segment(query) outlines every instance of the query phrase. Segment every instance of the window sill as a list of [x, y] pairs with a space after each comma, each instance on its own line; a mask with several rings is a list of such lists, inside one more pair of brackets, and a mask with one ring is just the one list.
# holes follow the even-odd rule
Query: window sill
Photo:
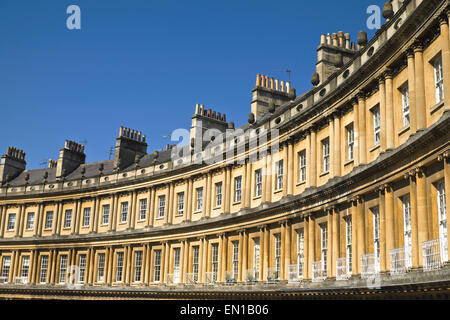
[[183, 217], [184, 216], [184, 212], [180, 214], [176, 214], [175, 216], [176, 218]]
[[257, 196], [253, 197], [252, 201], [253, 200], [257, 200], [262, 199], [262, 195]]
[[354, 164], [354, 159], [352, 159], [344, 163], [344, 167]]
[[241, 203], [241, 201], [236, 201], [238, 202], [233, 202], [232, 206], [233, 204], [233, 206], [238, 205], [242, 204]]
[[330, 172], [328, 171], [326, 172], [324, 172], [319, 175], [319, 177], [322, 177], [330, 174]]
[[222, 206], [216, 206], [218, 207], [214, 207], [213, 210], [218, 210], [222, 209]]
[[280, 190], [276, 190], [275, 189], [274, 194], [277, 194], [283, 192], [283, 189], [278, 189]]
[[438, 103], [430, 108], [430, 114], [433, 114], [434, 113], [442, 107], [444, 106], [444, 101], [442, 101]]
[[298, 187], [305, 185], [306, 185], [306, 181], [302, 181], [300, 182], [299, 182], [295, 185]]
[[193, 214], [197, 214], [202, 213], [202, 210], [196, 210], [198, 211], [194, 211]]
[[164, 220], [164, 217], [157, 217], [156, 220], [159, 221]]
[[380, 148], [380, 144], [378, 144], [376, 145], [369, 150], [369, 152], [373, 152]]
[[404, 127], [398, 132], [398, 136], [400, 136], [409, 131], [410, 129], [410, 125], [408, 125]]

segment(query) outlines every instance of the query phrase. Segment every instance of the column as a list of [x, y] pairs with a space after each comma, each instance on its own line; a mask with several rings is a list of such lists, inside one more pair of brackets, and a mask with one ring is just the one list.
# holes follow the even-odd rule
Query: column
[[309, 178], [308, 178], [310, 182], [310, 187], [316, 187], [317, 183], [317, 148], [316, 133], [315, 129], [317, 128], [313, 127], [310, 132], [311, 132], [309, 151], [310, 153], [308, 165], [310, 169]]
[[[144, 271], [143, 277], [143, 281], [146, 286], [148, 286], [149, 282], [149, 278], [150, 256], [150, 247], [148, 243], [144, 244], [144, 252], [145, 262], [143, 268], [143, 273]], [[181, 255], [181, 252], [180, 253]]]
[[186, 279], [186, 275], [188, 272], [188, 261], [189, 245], [187, 240], [184, 240], [183, 243], [183, 257], [182, 262], [181, 281], [183, 283], [185, 283]]
[[281, 246], [280, 251], [280, 270], [279, 279], [282, 280], [286, 280], [286, 269], [285, 258], [286, 254], [284, 246], [285, 245], [286, 225], [284, 221], [282, 221], [281, 224], [280, 242]]
[[426, 128], [426, 108], [425, 91], [424, 72], [423, 49], [423, 45], [417, 41], [414, 45], [414, 51], [415, 73], [415, 81], [416, 103], [416, 118], [417, 130], [422, 130]]
[[115, 216], [115, 214], [114, 213], [116, 208], [115, 207], [116, 202], [117, 194], [113, 194], [112, 196], [112, 200], [111, 202], [112, 204], [110, 210], [109, 222], [108, 220], [109, 226], [108, 231], [110, 232], [115, 230], [114, 226], [114, 222], [113, 220]]
[[205, 215], [208, 219], [211, 215], [211, 211], [212, 205], [211, 207], [212, 199], [212, 172], [208, 172], [207, 184], [206, 189], [206, 204], [205, 208], [206, 210]]
[[[43, 206], [45, 206], [41, 203], [39, 203], [38, 206], [38, 210], [36, 218], [35, 227], [35, 231], [34, 235], [35, 237], [40, 236], [40, 227], [42, 223]], [[5, 211], [4, 213], [6, 217], [6, 210], [7, 208], [5, 206]]]
[[335, 176], [341, 176], [341, 142], [342, 144], [341, 137], [341, 126], [340, 115], [341, 114], [337, 113], [334, 118], [334, 151], [333, 161], [334, 169], [333, 167], [334, 175]]
[[359, 253], [358, 248], [358, 236], [357, 232], [358, 226], [358, 221], [357, 204], [357, 200], [352, 200], [351, 203], [351, 207], [352, 229], [351, 231], [352, 235], [352, 273], [354, 274], [358, 274], [359, 267], [358, 269], [358, 267], [360, 263], [360, 258], [358, 254]]
[[353, 106], [353, 111], [354, 127], [353, 125], [354, 131], [354, 165], [355, 167], [359, 165], [360, 164], [359, 155], [359, 140], [360, 142], [359, 135], [359, 112], [358, 99], [354, 98], [350, 101]]
[[266, 157], [266, 175], [265, 173], [266, 178], [265, 180], [266, 184], [262, 187], [265, 192], [265, 201], [263, 202], [271, 202], [272, 196], [272, 170], [273, 168], [271, 158], [270, 150], [266, 150], [268, 151]]
[[379, 201], [380, 226], [380, 271], [382, 272], [386, 271], [386, 226], [385, 209], [385, 205], [384, 188], [382, 187], [377, 189]]
[[247, 161], [246, 166], [246, 183], [245, 194], [246, 192], [245, 199], [246, 201], [244, 207], [248, 208], [251, 207], [252, 194], [252, 171], [253, 165], [250, 159], [250, 157]]
[[365, 92], [361, 91], [357, 95], [358, 101], [358, 126], [359, 124], [358, 133], [359, 158], [359, 164], [365, 164], [367, 161], [367, 154], [366, 149], [367, 145], [366, 134], [366, 103], [365, 98], [366, 100]]
[[417, 129], [417, 117], [416, 102], [415, 71], [415, 67], [414, 50], [410, 48], [407, 50], [408, 76], [409, 103], [410, 107], [410, 132], [415, 133]]
[[294, 150], [294, 139], [291, 138], [288, 142], [288, 156], [287, 173], [288, 179], [287, 194], [289, 195], [293, 195], [293, 191], [295, 187], [295, 182], [296, 180], [294, 166], [295, 159]]
[[450, 15], [450, 10], [447, 8], [447, 14], [439, 16], [440, 26], [441, 38], [442, 62], [443, 70], [444, 92], [444, 103], [446, 108], [450, 108], [450, 46], [449, 27], [447, 19], [447, 15]]
[[286, 196], [288, 193], [288, 175], [289, 157], [289, 150], [288, 144], [289, 146], [289, 141], [286, 141], [283, 146], [283, 196]]
[[380, 142], [381, 151], [385, 151], [386, 149], [387, 142], [386, 131], [386, 121], [383, 119], [386, 119], [386, 88], [384, 75], [381, 75], [378, 80], [379, 82], [380, 105]]
[[136, 216], [137, 208], [137, 194], [136, 190], [133, 190], [130, 204], [130, 215], [127, 228], [130, 229], [134, 229], [135, 225]]
[[303, 275], [303, 279], [307, 279], [309, 276], [310, 269], [311, 263], [309, 260], [309, 221], [308, 223], [309, 218], [305, 216], [304, 221], [304, 226], [303, 230], [304, 238], [304, 256]]
[[340, 236], [339, 238], [340, 232], [340, 228], [339, 221], [340, 213], [338, 208], [334, 208], [332, 218], [332, 259], [331, 263], [332, 267], [332, 272], [331, 276], [336, 278], [336, 271], [337, 259], [340, 258]]
[[[366, 254], [365, 223], [365, 206], [364, 201], [362, 198], [358, 198], [357, 201], [357, 209], [358, 215], [357, 224], [358, 249], [358, 258], [359, 260], [362, 255]], [[358, 271], [359, 275], [361, 272], [361, 266], [359, 262], [358, 267], [359, 265]]]
[[334, 117], [333, 115], [328, 118], [328, 122], [329, 128], [328, 126], [329, 132], [329, 151], [330, 157], [329, 166], [329, 170], [328, 170], [330, 173], [329, 177], [334, 177], [334, 160], [336, 156], [334, 152], [335, 139], [334, 136]]
[[264, 243], [264, 226], [260, 226], [259, 229], [259, 233], [260, 251], [260, 257], [259, 276], [259, 281], [263, 281], [264, 279], [264, 270], [263, 261]]
[[223, 233], [222, 236], [222, 246], [221, 265], [222, 272], [221, 277], [221, 282], [225, 282], [227, 269], [227, 259], [228, 245], [228, 241], [226, 233]]
[[[428, 215], [427, 199], [426, 186], [426, 177], [425, 173], [422, 168], [416, 168], [416, 179], [417, 201], [417, 214], [418, 236], [418, 244], [421, 249], [422, 243], [429, 240]], [[418, 265], [423, 267], [423, 254], [422, 250], [419, 250], [419, 256]]]
[[170, 258], [169, 243], [167, 242], [165, 242], [164, 249], [164, 274], [162, 278], [160, 279], [166, 283], [167, 283], [167, 276], [169, 269], [169, 256]]
[[446, 152], [443, 157], [444, 163], [444, 175], [445, 193], [446, 197], [447, 219], [447, 238], [449, 243], [448, 244], [448, 257], [450, 257], [450, 225], [449, 221], [450, 203], [450, 153]]
[[22, 216], [23, 214], [24, 216], [24, 205], [22, 204], [18, 206], [20, 207], [19, 208], [16, 220], [15, 233], [15, 235], [16, 237], [20, 235], [21, 224]]
[[[386, 126], [386, 149], [394, 149], [394, 115], [393, 92], [393, 79], [392, 72], [389, 68], [385, 73], [385, 81], [386, 103], [386, 116], [385, 120]], [[380, 120], [383, 122], [383, 119]]]
[[232, 178], [232, 167], [228, 167], [227, 176], [227, 183], [225, 192], [227, 196], [226, 197], [227, 200], [225, 204], [225, 213], [230, 213], [230, 205], [233, 200], [232, 199], [232, 192], [233, 188], [232, 187], [233, 183]]
[[239, 232], [239, 257], [238, 255], [239, 263], [242, 265], [238, 266], [238, 274], [237, 281], [245, 281], [244, 274], [244, 269], [242, 268], [243, 260], [244, 260], [243, 253], [244, 231], [245, 232], [244, 230], [243, 230]]
[[418, 234], [417, 211], [417, 194], [415, 178], [415, 173], [411, 174], [407, 173], [404, 178], [408, 180], [410, 187], [410, 198], [411, 220], [411, 228], [412, 250], [412, 267], [417, 269], [419, 258], [419, 253], [422, 249], [418, 241]]
[[98, 222], [99, 201], [98, 196], [94, 198], [94, 202], [92, 216], [90, 228], [90, 232], [96, 232], [96, 230], [98, 223]]
[[206, 281], [207, 264], [208, 256], [208, 242], [206, 238], [207, 237], [203, 237], [202, 242], [202, 270], [201, 275], [202, 283], [205, 283]]
[[147, 228], [153, 226], [154, 207], [153, 196], [153, 194], [154, 192], [152, 187], [150, 187], [147, 192], [148, 192], [147, 200], [148, 204], [148, 215], [147, 213], [146, 218], [145, 227]]
[[289, 281], [289, 267], [291, 264], [291, 255], [292, 257], [291, 250], [291, 249], [292, 227], [290, 221], [286, 221], [285, 233], [285, 237], [284, 241], [285, 245], [285, 252], [284, 256], [285, 262], [285, 279]]
[[248, 234], [246, 230], [244, 230], [243, 233], [243, 242], [242, 253], [243, 251], [242, 258], [242, 281], [245, 282], [247, 278], [248, 260]]
[[394, 201], [393, 190], [391, 186], [385, 184], [385, 207], [386, 241], [386, 269], [390, 269], [390, 250], [395, 248], [395, 241], [394, 243], [395, 238], [394, 211]]
[[[71, 230], [71, 235], [76, 234], [76, 230], [78, 217], [78, 213], [79, 209], [81, 206], [80, 200], [76, 198], [75, 203], [75, 208], [72, 213]], [[40, 221], [40, 225], [42, 225], [42, 221]], [[40, 214], [41, 217], [44, 215]]]
[[308, 269], [308, 278], [312, 280], [312, 263], [315, 262], [315, 221], [312, 216], [309, 216], [308, 227], [308, 243], [308, 264], [309, 262]]
[[191, 221], [192, 219], [192, 195], [193, 191], [192, 190], [193, 186], [193, 182], [191, 178], [188, 178], [188, 183], [187, 190], [185, 208], [186, 206], [186, 221]]
[[6, 212], [6, 206], [2, 205], [0, 205], [0, 238], [2, 238], [4, 233], [4, 228]]
[[267, 279], [268, 274], [269, 262], [270, 257], [270, 253], [269, 249], [270, 249], [269, 239], [270, 233], [267, 227], [268, 226], [265, 226], [264, 231], [264, 252], [263, 257], [264, 255], [263, 266], [263, 271], [264, 275], [263, 280], [266, 279]]
[[171, 207], [172, 209], [172, 203], [173, 183], [169, 183], [168, 188], [168, 193], [166, 199], [166, 207], [167, 209], [164, 216], [164, 225], [169, 224], [172, 216], [172, 212]]

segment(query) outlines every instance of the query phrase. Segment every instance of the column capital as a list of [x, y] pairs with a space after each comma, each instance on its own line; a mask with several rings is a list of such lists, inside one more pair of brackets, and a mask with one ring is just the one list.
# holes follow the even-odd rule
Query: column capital
[[414, 51], [414, 53], [421, 52], [423, 52], [424, 48], [424, 45], [422, 40], [417, 38], [416, 38], [413, 43], [412, 47]]
[[407, 58], [414, 58], [414, 45], [413, 45], [409, 47], [408, 47], [406, 51], [406, 54]]
[[266, 229], [267, 229], [267, 225], [265, 224], [261, 225], [260, 224], [257, 228], [259, 229], [257, 230]]
[[450, 150], [448, 150], [438, 155], [438, 160], [439, 162], [444, 161], [444, 160], [449, 161], [450, 157]]
[[442, 13], [437, 16], [437, 20], [438, 20], [440, 25], [447, 24], [448, 24], [449, 9], [447, 8], [446, 8], [443, 13]]
[[367, 97], [367, 91], [363, 90], [359, 90], [357, 94], [356, 93], [356, 97], [358, 101], [358, 102], [362, 100], [365, 100]]
[[424, 167], [419, 166], [414, 169], [415, 175], [420, 177], [421, 176], [424, 174]]
[[387, 67], [383, 72], [383, 76], [386, 80], [388, 79], [392, 79], [393, 77], [393, 69], [389, 67]]

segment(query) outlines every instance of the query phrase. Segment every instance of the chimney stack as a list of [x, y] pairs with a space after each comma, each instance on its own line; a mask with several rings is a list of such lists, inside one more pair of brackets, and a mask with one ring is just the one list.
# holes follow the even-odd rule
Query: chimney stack
[[142, 157], [147, 153], [147, 149], [146, 136], [142, 134], [142, 132], [123, 127], [120, 126], [119, 135], [116, 139], [116, 143], [114, 161], [114, 168], [121, 170], [131, 165], [135, 162], [136, 156]]
[[[285, 103], [295, 99], [295, 91], [291, 86], [290, 82], [281, 80], [265, 75], [258, 74], [257, 77], [256, 85], [252, 91], [253, 95], [251, 106], [251, 113], [253, 113], [256, 121], [262, 118], [269, 110], [269, 105], [280, 106]], [[325, 37], [323, 36], [321, 41], [325, 41]]]
[[[67, 176], [82, 164], [84, 164], [86, 156], [84, 152], [84, 146], [73, 141], [67, 140], [66, 139], [64, 148], [60, 149], [60, 154], [58, 159], [56, 163], [56, 177], [61, 178]], [[50, 161], [49, 166], [50, 168]]]
[[326, 35], [324, 34], [321, 35], [320, 44], [317, 49], [318, 55], [318, 61], [316, 64], [316, 72], [318, 75], [321, 82], [325, 81], [334, 73], [349, 61], [356, 53], [354, 47], [351, 43], [350, 38], [350, 34], [339, 31], [339, 32]]
[[9, 147], [6, 154], [1, 157], [0, 168], [0, 186], [10, 181], [16, 177], [25, 170], [26, 166], [25, 157], [25, 152], [17, 148], [13, 147]]

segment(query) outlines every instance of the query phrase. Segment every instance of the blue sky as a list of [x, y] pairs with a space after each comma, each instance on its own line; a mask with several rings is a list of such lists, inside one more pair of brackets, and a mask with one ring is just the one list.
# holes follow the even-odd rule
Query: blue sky
[[[310, 77], [315, 70], [316, 50], [322, 33], [330, 33], [342, 30], [351, 34], [352, 41], [356, 41], [358, 30], [367, 30], [370, 39], [375, 32], [366, 28], [367, 6], [374, 4], [382, 6], [383, 1], [376, 0], [317, 1], [215, 0], [204, 1], [102, 0], [0, 0], [0, 107], [1, 113], [0, 154], [4, 154], [8, 146], [18, 147], [26, 151], [27, 169], [41, 168], [43, 159], [56, 159], [66, 139], [88, 142], [86, 149], [88, 163], [107, 159], [121, 125], [142, 131], [149, 139], [148, 153], [161, 148], [171, 141], [163, 137], [179, 127], [189, 129], [196, 102], [227, 114], [227, 121], [233, 121], [238, 126], [244, 124], [250, 111], [251, 93], [258, 72], [287, 80], [287, 74], [274, 71], [292, 69], [292, 84], [300, 95], [311, 88]], [[71, 3], [81, 7], [81, 30], [68, 30], [66, 26], [67, 8]]]

